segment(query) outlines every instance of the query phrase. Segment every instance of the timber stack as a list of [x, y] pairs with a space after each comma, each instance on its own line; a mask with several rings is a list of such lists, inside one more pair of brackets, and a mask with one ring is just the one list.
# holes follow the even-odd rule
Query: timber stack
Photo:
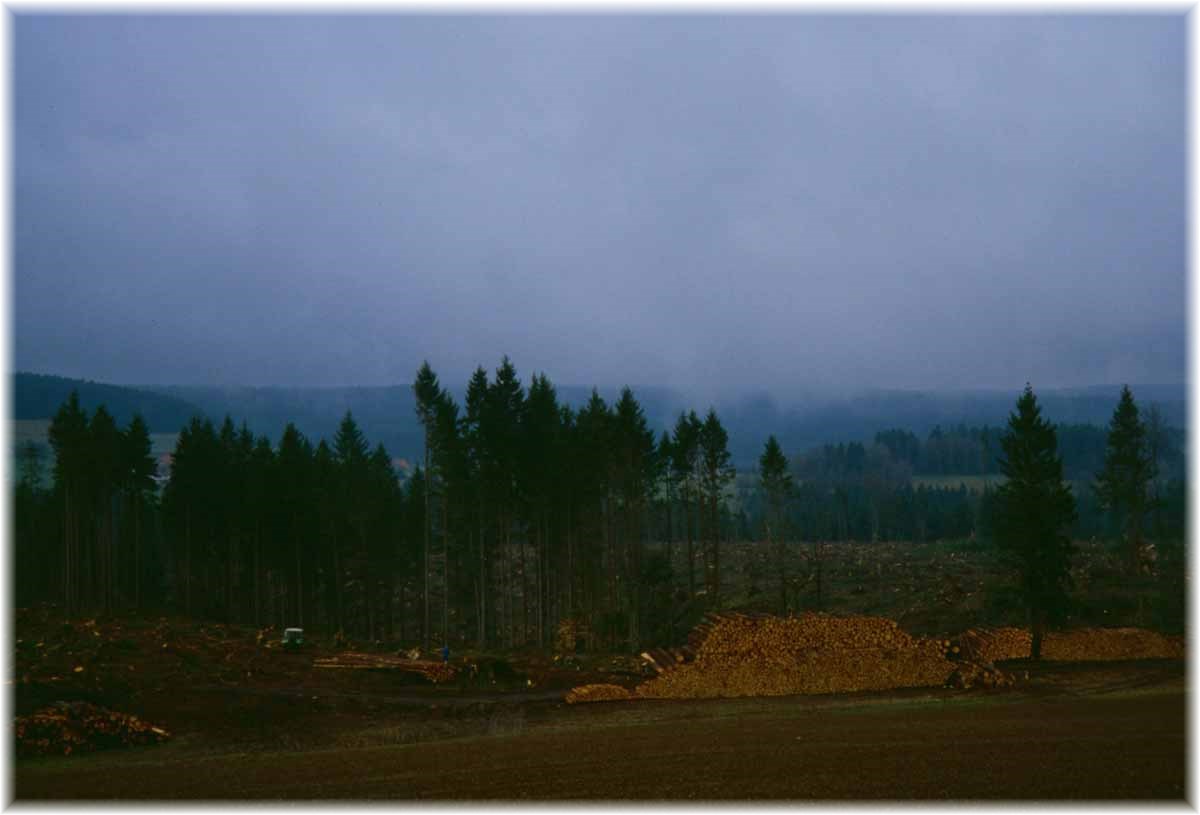
[[1031, 636], [1029, 630], [1010, 627], [986, 629], [969, 629], [962, 633], [952, 647], [960, 649], [957, 653], [962, 659], [986, 665], [999, 661], [1026, 658], [1031, 654]]
[[1181, 637], [1169, 637], [1150, 630], [1129, 627], [1080, 629], [1072, 631], [1048, 633], [1041, 653], [1044, 659], [1065, 661], [1082, 660], [1179, 659], [1183, 657], [1183, 641]]
[[780, 695], [842, 692], [942, 685], [956, 667], [946, 659], [948, 640], [911, 637], [893, 619], [865, 616], [838, 617], [826, 614], [810, 613], [785, 618], [771, 615], [731, 613], [707, 616], [688, 638], [688, 649], [695, 653], [694, 659], [670, 665], [654, 659], [660, 675], [638, 686], [635, 693], [644, 698], [689, 698]]
[[313, 663], [314, 668], [330, 669], [387, 670], [420, 675], [425, 679], [434, 683], [450, 681], [456, 676], [457, 670], [447, 663], [441, 662], [414, 660], [398, 656], [353, 652], [342, 652], [330, 657], [315, 659]]
[[625, 688], [614, 684], [589, 684], [574, 688], [566, 694], [565, 701], [569, 704], [617, 700], [627, 700], [632, 698], [631, 692]]
[[[1100, 661], [1146, 659], [1178, 659], [1183, 657], [1183, 638], [1166, 636], [1150, 630], [1130, 627], [1117, 628], [1095, 628], [1047, 632], [1042, 647], [1042, 659], [1054, 661]], [[1029, 630], [1008, 627], [989, 629], [967, 629], [952, 646], [963, 659], [984, 664], [1030, 657], [1032, 640]]]

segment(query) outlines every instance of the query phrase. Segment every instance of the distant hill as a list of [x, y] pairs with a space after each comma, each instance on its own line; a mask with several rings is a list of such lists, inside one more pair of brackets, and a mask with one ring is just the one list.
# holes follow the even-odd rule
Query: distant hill
[[[290, 420], [311, 440], [331, 439], [345, 411], [351, 410], [371, 445], [383, 443], [393, 457], [418, 458], [423, 450], [423, 436], [415, 415], [411, 386], [405, 384], [379, 387], [283, 387], [117, 386], [32, 374], [16, 374], [14, 402], [18, 419], [49, 418], [73, 388], [78, 388], [84, 405], [90, 409], [103, 401], [122, 423], [140, 409], [154, 432], [176, 432], [197, 412], [219, 423], [226, 414], [276, 443]], [[824, 443], [872, 440], [876, 432], [897, 426], [924, 437], [935, 427], [1004, 425], [1018, 395], [1016, 390], [943, 392], [873, 391], [836, 399], [812, 400], [801, 404], [783, 405], [763, 392], [719, 400], [715, 406], [728, 431], [733, 462], [742, 471], [753, 469], [768, 434], [776, 434], [789, 457]], [[1120, 385], [1106, 385], [1083, 388], [1038, 390], [1045, 416], [1055, 423], [1106, 425], [1116, 404]], [[680, 410], [695, 409], [701, 416], [709, 405], [689, 401], [685, 393], [666, 387], [640, 386], [633, 388], [656, 435], [671, 428]], [[1186, 428], [1186, 385], [1131, 385], [1140, 407], [1157, 403], [1169, 425]], [[556, 385], [560, 401], [578, 408], [590, 398], [591, 386]], [[597, 388], [610, 405], [619, 395], [619, 387]], [[452, 388], [460, 406], [463, 401], [462, 388]]]
[[[736, 462], [754, 463], [768, 434], [775, 433], [788, 456], [828, 442], [871, 441], [877, 432], [889, 428], [904, 428], [924, 438], [935, 426], [1003, 426], [1014, 408], [1018, 392], [994, 391], [930, 392], [911, 391], [873, 391], [835, 400], [815, 401], [811, 404], [783, 407], [765, 394], [750, 395], [717, 408], [731, 436], [731, 451]], [[1103, 385], [1084, 388], [1037, 390], [1044, 415], [1055, 424], [1082, 424], [1106, 426], [1118, 401], [1121, 385]], [[1179, 428], [1187, 428], [1186, 385], [1130, 385], [1141, 410], [1157, 403], [1167, 424]]]
[[48, 420], [68, 398], [72, 390], [78, 391], [81, 406], [90, 413], [103, 403], [121, 427], [127, 425], [135, 413], [140, 413], [153, 433], [175, 433], [183, 427], [192, 416], [202, 412], [198, 406], [180, 398], [143, 389], [33, 373], [18, 372], [13, 375], [13, 420]]

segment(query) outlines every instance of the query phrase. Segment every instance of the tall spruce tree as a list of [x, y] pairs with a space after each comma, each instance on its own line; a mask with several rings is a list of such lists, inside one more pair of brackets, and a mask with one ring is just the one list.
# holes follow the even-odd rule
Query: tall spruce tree
[[1150, 486], [1156, 474], [1154, 462], [1147, 449], [1146, 429], [1139, 417], [1139, 411], [1128, 386], [1124, 386], [1109, 425], [1104, 467], [1096, 480], [1094, 488], [1103, 507], [1113, 514], [1123, 539], [1127, 567], [1131, 574], [1138, 570], [1142, 530], [1145, 517], [1151, 506]]
[[1070, 559], [1073, 549], [1067, 530], [1076, 517], [1075, 500], [1063, 478], [1063, 468], [1054, 427], [1044, 419], [1032, 388], [1027, 384], [1008, 420], [1007, 429], [1000, 441], [1003, 453], [999, 466], [1006, 480], [995, 492], [994, 533], [998, 545], [1010, 558], [1019, 573], [1020, 589], [1028, 614], [1032, 638], [1031, 658], [1040, 660], [1042, 643], [1047, 625], [1061, 621], [1067, 609]]
[[736, 470], [730, 465], [731, 455], [728, 449], [728, 435], [714, 409], [710, 409], [699, 432], [699, 442], [701, 457], [701, 482], [708, 509], [708, 538], [710, 545], [710, 563], [711, 595], [714, 603], [719, 603], [721, 590], [720, 573], [720, 559], [721, 509], [724, 503], [724, 490], [734, 479]]
[[505, 354], [488, 391], [484, 414], [484, 435], [491, 454], [490, 504], [497, 523], [497, 548], [501, 556], [504, 606], [503, 641], [510, 646], [516, 641], [516, 564], [513, 557], [513, 539], [519, 511], [521, 426], [526, 405], [525, 394], [514, 366]]
[[81, 602], [81, 556], [84, 546], [84, 529], [90, 514], [87, 507], [87, 478], [88, 418], [86, 412], [81, 408], [77, 392], [73, 391], [56, 413], [49, 428], [49, 440], [54, 452], [54, 473], [56, 502], [62, 509], [62, 599], [69, 614], [79, 610]]
[[472, 558], [477, 563], [473, 575], [472, 588], [475, 598], [476, 642], [483, 648], [488, 641], [489, 579], [488, 527], [490, 518], [486, 502], [487, 494], [486, 486], [490, 478], [491, 467], [488, 440], [485, 435], [487, 424], [485, 419], [489, 389], [488, 374], [482, 366], [477, 366], [469, 381], [465, 396], [465, 413], [462, 430], [467, 500], [471, 506], [468, 516], [476, 548]]
[[[424, 432], [424, 471], [427, 480], [431, 480], [434, 452], [438, 427], [438, 405], [441, 400], [442, 391], [436, 375], [426, 359], [418, 370], [413, 386], [416, 413]], [[425, 504], [422, 516], [426, 525], [423, 531], [423, 590], [422, 643], [427, 651], [430, 646], [431, 623], [430, 610], [431, 535], [432, 513], [430, 507], [432, 484], [427, 483], [421, 493]]]
[[630, 388], [624, 386], [613, 412], [614, 448], [614, 469], [622, 511], [620, 571], [624, 574], [629, 646], [636, 651], [639, 638], [639, 619], [643, 597], [642, 569], [647, 503], [654, 475], [656, 446], [654, 433], [648, 426], [644, 412]]
[[699, 473], [700, 433], [702, 424], [695, 412], [691, 411], [686, 414], [681, 412], [676, 422], [672, 443], [672, 459], [671, 466], [680, 489], [685, 531], [689, 598], [696, 596], [694, 543], [696, 531], [694, 527], [693, 502], [699, 503], [697, 489]]
[[151, 453], [152, 449], [148, 426], [140, 414], [135, 414], [121, 439], [121, 488], [132, 518], [130, 572], [132, 580], [131, 593], [133, 606], [138, 609], [141, 605], [141, 588], [143, 580], [144, 519], [147, 507], [152, 503], [155, 486], [153, 479], [156, 469], [156, 463]]
[[786, 613], [789, 609], [787, 590], [786, 563], [786, 532], [783, 527], [786, 504], [793, 491], [793, 483], [787, 459], [774, 435], [770, 435], [759, 460], [759, 481], [766, 498], [765, 526], [768, 548], [775, 552], [780, 594], [780, 613]]

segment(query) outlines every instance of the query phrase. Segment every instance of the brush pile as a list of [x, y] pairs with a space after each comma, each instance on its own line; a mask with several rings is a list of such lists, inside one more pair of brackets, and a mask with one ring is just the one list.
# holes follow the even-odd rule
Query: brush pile
[[566, 694], [565, 701], [569, 704], [616, 700], [627, 700], [633, 698], [631, 692], [623, 687], [611, 684], [589, 684], [574, 688]]
[[637, 687], [637, 695], [649, 698], [688, 698], [779, 695], [842, 692], [942, 685], [955, 666], [946, 659], [948, 640], [912, 638], [891, 619], [863, 616], [840, 617], [824, 614], [807, 613], [800, 616], [784, 618], [768, 615], [727, 614], [707, 617], [689, 638], [689, 649], [696, 655], [692, 661], [663, 666], [659, 675]]
[[112, 711], [84, 702], [59, 702], [27, 716], [17, 718], [14, 725], [17, 757], [52, 755], [64, 755], [106, 749], [159, 743], [169, 738], [168, 731], [153, 726], [132, 715]]

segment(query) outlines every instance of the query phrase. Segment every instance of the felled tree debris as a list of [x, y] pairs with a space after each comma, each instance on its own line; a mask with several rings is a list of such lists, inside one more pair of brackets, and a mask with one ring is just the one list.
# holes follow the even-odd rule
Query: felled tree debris
[[315, 659], [313, 664], [315, 668], [335, 669], [382, 670], [393, 670], [406, 673], [418, 674], [432, 682], [437, 683], [453, 680], [457, 673], [455, 667], [447, 663], [441, 662], [413, 660], [402, 657], [383, 654], [374, 654], [354, 652], [342, 652], [331, 657]]
[[84, 702], [59, 702], [26, 716], [15, 719], [16, 754], [20, 757], [43, 755], [68, 755], [105, 749], [153, 744], [164, 741], [171, 736], [166, 730], [154, 726], [132, 715], [113, 711]]
[[588, 684], [571, 689], [565, 696], [565, 701], [569, 704], [616, 700], [627, 700], [633, 698], [633, 694], [626, 688], [611, 684]]
[[1009, 673], [997, 668], [993, 665], [983, 665], [973, 662], [962, 662], [947, 679], [946, 683], [948, 687], [959, 689], [984, 688], [1001, 688], [1010, 687], [1015, 684], [1016, 678]]

